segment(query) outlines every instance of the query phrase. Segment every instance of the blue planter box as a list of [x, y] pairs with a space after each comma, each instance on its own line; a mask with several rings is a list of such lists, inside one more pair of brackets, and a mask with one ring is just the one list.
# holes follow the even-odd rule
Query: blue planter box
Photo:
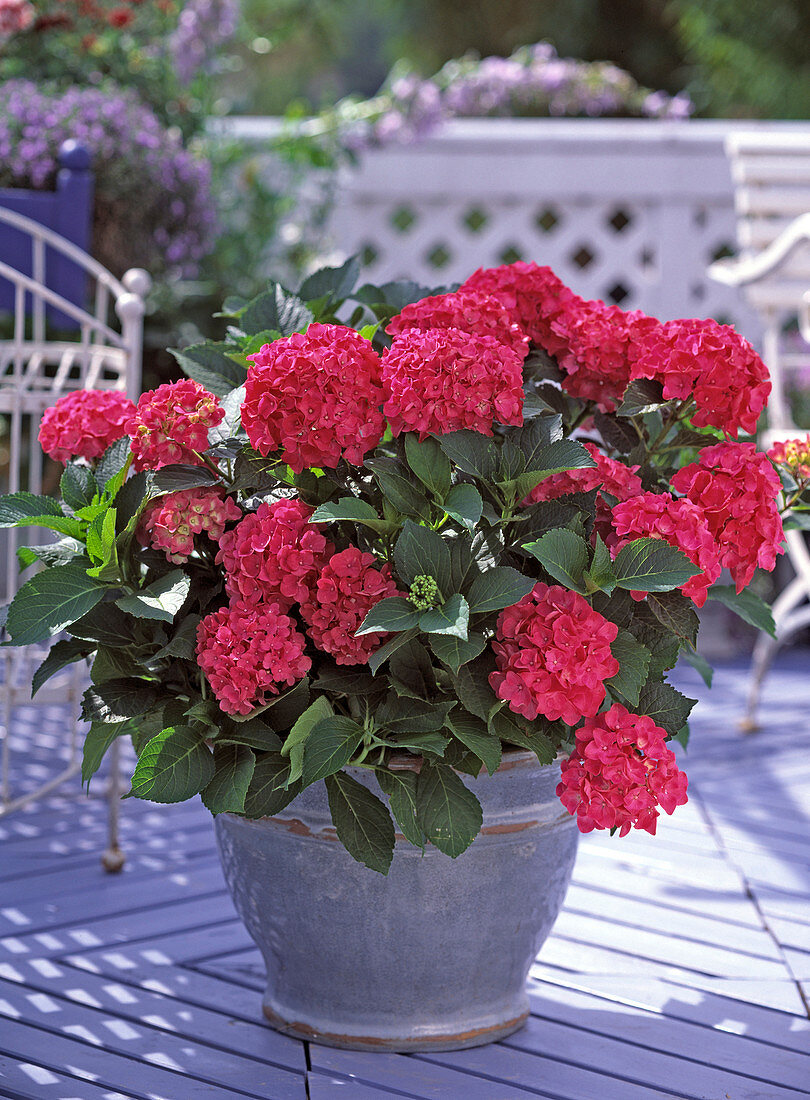
[[[71, 140], [63, 143], [60, 151], [56, 190], [0, 189], [0, 207], [27, 217], [52, 230], [84, 251], [89, 251], [91, 236], [93, 204], [93, 175], [90, 168], [91, 158], [86, 149]], [[87, 280], [79, 266], [47, 247], [45, 257], [45, 284], [73, 304], [82, 307], [86, 306]], [[0, 222], [0, 256], [5, 263], [26, 275], [32, 276], [32, 240], [23, 232]], [[14, 313], [14, 288], [9, 281], [0, 277], [0, 314]], [[48, 310], [48, 320], [57, 327], [75, 328], [76, 324], [55, 309]]]

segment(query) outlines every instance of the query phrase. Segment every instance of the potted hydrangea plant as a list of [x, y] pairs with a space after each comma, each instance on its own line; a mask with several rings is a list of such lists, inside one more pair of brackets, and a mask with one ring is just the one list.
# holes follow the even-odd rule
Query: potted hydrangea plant
[[[295, 295], [276, 284], [250, 302], [227, 301], [228, 337], [174, 353], [188, 377], [144, 394], [136, 405], [116, 393], [67, 394], [44, 416], [39, 436], [46, 453], [64, 464], [60, 501], [19, 492], [0, 500], [0, 522], [53, 528], [58, 540], [21, 551], [21, 564], [43, 563], [7, 609], [8, 645], [40, 643], [62, 633], [34, 676], [34, 691], [68, 662], [91, 661], [83, 777], [88, 783], [114, 740], [130, 736], [138, 756], [128, 796], [166, 803], [199, 796], [213, 814], [225, 873], [240, 913], [268, 961], [265, 1015], [281, 1030], [342, 1045], [409, 1050], [474, 1045], [511, 1032], [525, 1019], [527, 968], [562, 905], [580, 831], [646, 829], [687, 800], [687, 782], [670, 742], [685, 739], [692, 704], [666, 678], [681, 654], [710, 676], [695, 648], [699, 608], [712, 596], [758, 626], [771, 626], [769, 608], [747, 588], [756, 568], [772, 569], [781, 550], [780, 480], [768, 458], [736, 435], [753, 432], [770, 390], [765, 367], [745, 339], [715, 321], [659, 321], [575, 296], [547, 268], [521, 263], [477, 272], [456, 290], [434, 294], [410, 283], [356, 287], [357, 264], [311, 275]], [[733, 584], [717, 584], [725, 566]]]

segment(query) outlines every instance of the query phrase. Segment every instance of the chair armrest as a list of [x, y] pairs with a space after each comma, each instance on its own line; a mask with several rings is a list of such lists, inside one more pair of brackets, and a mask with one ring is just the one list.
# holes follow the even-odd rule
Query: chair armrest
[[709, 278], [729, 286], [742, 286], [758, 281], [779, 267], [799, 245], [810, 240], [810, 212], [798, 216], [763, 251], [752, 257], [717, 261], [708, 267], [707, 274]]

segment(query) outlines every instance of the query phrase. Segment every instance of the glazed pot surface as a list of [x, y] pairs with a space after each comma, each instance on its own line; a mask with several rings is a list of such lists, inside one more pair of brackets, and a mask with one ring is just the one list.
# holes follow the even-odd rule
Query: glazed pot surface
[[[224, 813], [214, 821], [225, 876], [241, 918], [265, 958], [268, 982], [263, 1004], [265, 1015], [277, 1030], [330, 1045], [359, 1049], [399, 1051], [456, 1049], [492, 1041], [518, 1029], [528, 1016], [527, 973], [560, 910], [572, 872], [578, 837], [577, 826], [555, 795], [560, 766], [540, 766], [533, 754], [518, 752], [505, 755], [503, 766], [492, 776], [460, 776], [481, 801], [484, 817], [482, 832], [468, 849], [453, 861], [429, 844], [423, 853], [399, 836], [388, 877], [356, 864], [335, 837], [323, 783], [307, 788], [277, 817], [255, 821]], [[375, 780], [366, 768], [348, 768], [350, 775], [379, 793]]]

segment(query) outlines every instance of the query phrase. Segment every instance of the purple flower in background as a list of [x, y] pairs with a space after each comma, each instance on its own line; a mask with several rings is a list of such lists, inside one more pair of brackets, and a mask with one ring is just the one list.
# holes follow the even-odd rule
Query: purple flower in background
[[0, 83], [0, 186], [42, 189], [54, 184], [59, 146], [69, 137], [86, 145], [92, 157], [96, 194], [95, 255], [117, 273], [132, 265], [146, 266], [151, 272], [191, 277], [210, 247], [217, 227], [209, 163], [182, 146], [180, 135], [166, 128], [134, 92], [110, 86], [95, 88], [72, 88], [62, 94], [21, 79]]
[[188, 0], [182, 7], [176, 27], [169, 39], [169, 47], [177, 76], [182, 85], [188, 85], [198, 73], [210, 71], [220, 47], [231, 40], [236, 32], [240, 14], [239, 0]]

